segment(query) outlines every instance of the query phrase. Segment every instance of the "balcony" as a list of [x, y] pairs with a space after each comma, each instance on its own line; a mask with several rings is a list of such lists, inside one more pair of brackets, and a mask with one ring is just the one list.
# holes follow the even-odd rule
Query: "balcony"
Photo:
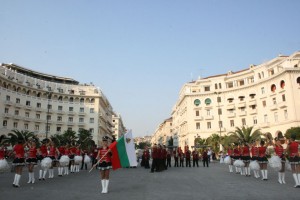
[[20, 108], [24, 106], [23, 105], [19, 103], [16, 103], [14, 104], [16, 108]]
[[202, 121], [203, 119], [203, 117], [201, 116], [196, 116], [194, 120], [197, 121]]
[[25, 116], [24, 121], [32, 121], [32, 119], [28, 117], [26, 117]]
[[62, 125], [60, 124], [64, 124], [64, 123], [61, 119], [60, 121], [58, 121], [55, 123]]
[[81, 116], [85, 116], [87, 114], [84, 112], [79, 112], [78, 115]]
[[67, 124], [68, 126], [72, 126], [76, 124], [75, 123], [71, 121], [68, 121]]
[[70, 115], [74, 115], [77, 114], [73, 111], [68, 111], [67, 114]]
[[240, 111], [238, 115], [240, 116], [244, 116], [248, 113], [245, 111]]
[[57, 113], [60, 114], [64, 114], [66, 113], [62, 110], [57, 110]]
[[232, 118], [236, 116], [236, 113], [232, 112], [229, 112], [227, 115], [228, 118]]
[[257, 109], [251, 109], [250, 111], [249, 109], [249, 114], [252, 115], [257, 114]]
[[276, 104], [274, 104], [270, 106], [270, 109], [271, 111], [278, 110], [278, 105]]
[[227, 106], [227, 110], [231, 110], [235, 109], [235, 104], [228, 104]]
[[250, 103], [247, 105], [252, 106], [253, 106], [257, 105], [257, 101], [256, 100], [252, 100], [248, 102]]
[[6, 104], [4, 105], [9, 105], [10, 106], [14, 105], [14, 103], [10, 101], [6, 100], [4, 103]]
[[278, 106], [280, 108], [286, 108], [287, 106], [287, 102], [285, 101], [283, 101], [279, 103]]
[[79, 121], [78, 126], [85, 126], [87, 124], [84, 122], [80, 122]]
[[246, 107], [246, 103], [244, 102], [242, 102], [238, 104], [238, 106], [239, 108], [244, 107]]
[[14, 116], [8, 113], [4, 113], [3, 115], [3, 117], [8, 118], [10, 118]]
[[265, 123], [261, 123], [260, 126], [262, 128], [269, 128], [270, 127], [270, 123], [268, 122], [263, 122]]
[[46, 121], [42, 119], [37, 119], [37, 118], [33, 120], [37, 123], [42, 123]]
[[207, 115], [206, 117], [205, 115], [205, 120], [213, 120], [214, 119], [213, 115]]
[[39, 112], [45, 111], [46, 110], [40, 107], [36, 107], [35, 110]]
[[13, 118], [17, 120], [22, 120], [24, 118], [18, 115], [14, 115]]

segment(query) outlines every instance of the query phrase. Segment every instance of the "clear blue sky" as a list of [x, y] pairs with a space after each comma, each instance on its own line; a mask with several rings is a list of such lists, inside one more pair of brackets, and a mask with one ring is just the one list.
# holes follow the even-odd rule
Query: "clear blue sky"
[[0, 62], [7, 63], [15, 63], [27, 68], [55, 75], [71, 77], [83, 83], [92, 82], [101, 88], [110, 101], [115, 111], [121, 114], [126, 127], [133, 130], [134, 136], [151, 135], [162, 121], [170, 117], [172, 107], [176, 103], [179, 92], [183, 84], [197, 78], [224, 73], [230, 70], [235, 71], [248, 68], [250, 64], [259, 64], [276, 56], [281, 53], [288, 55], [300, 50], [300, 1], [264, 0], [228, 0], [224, 1], [204, 0], [90, 0], [50, 0], [25, 0], [0, 0]]

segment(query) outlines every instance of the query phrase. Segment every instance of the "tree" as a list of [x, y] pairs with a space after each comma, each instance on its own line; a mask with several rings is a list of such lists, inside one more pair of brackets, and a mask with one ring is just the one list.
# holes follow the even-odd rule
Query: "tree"
[[296, 134], [296, 140], [300, 140], [300, 127], [291, 127], [290, 129], [286, 130], [285, 136], [288, 140], [289, 139], [291, 138], [291, 134], [293, 133]]
[[8, 133], [8, 137], [5, 137], [3, 140], [4, 143], [8, 143], [12, 145], [13, 146], [18, 143], [19, 140], [23, 140], [21, 141], [25, 142], [29, 141], [29, 139], [36, 137], [33, 132], [26, 131], [12, 130], [12, 132]]
[[82, 128], [79, 132], [78, 136], [78, 140], [77, 143], [79, 144], [82, 149], [86, 149], [88, 150], [92, 149], [92, 148], [95, 144], [95, 143], [92, 139], [92, 135], [89, 130], [83, 129]]
[[220, 143], [221, 139], [219, 135], [220, 134], [215, 134], [217, 133], [213, 134], [209, 137], [206, 140], [208, 145], [211, 146], [213, 151], [215, 152], [219, 152], [220, 150]]
[[75, 145], [77, 137], [76, 134], [76, 132], [71, 130], [68, 130], [64, 132], [63, 135], [63, 140], [67, 143], [65, 144]]
[[259, 129], [253, 130], [253, 126], [251, 127], [247, 127], [243, 126], [242, 128], [236, 127], [236, 130], [233, 132], [231, 132], [229, 133], [232, 138], [233, 142], [241, 144], [249, 144], [256, 140], [261, 138], [261, 133]]

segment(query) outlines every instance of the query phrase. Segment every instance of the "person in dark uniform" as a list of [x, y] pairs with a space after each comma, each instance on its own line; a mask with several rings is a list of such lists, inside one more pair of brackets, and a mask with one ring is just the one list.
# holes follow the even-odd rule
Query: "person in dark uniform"
[[207, 157], [209, 157], [207, 153], [207, 150], [205, 149], [202, 154], [203, 166], [204, 168], [206, 164], [207, 167], [209, 167], [208, 162], [209, 164], [208, 160], [209, 158]]
[[191, 151], [190, 151], [188, 146], [187, 146], [185, 155], [186, 159], [186, 167], [191, 167], [191, 160], [190, 162], [191, 155]]
[[156, 144], [154, 144], [154, 146], [152, 148], [152, 161], [151, 170], [150, 172], [152, 173], [158, 169], [158, 153], [157, 155], [158, 149]]
[[175, 164], [174, 162], [174, 167], [179, 167], [178, 164], [179, 153], [178, 152], [179, 149], [175, 149], [173, 152], [174, 158]]
[[171, 167], [171, 150], [168, 150], [167, 153], [167, 167]]
[[145, 168], [148, 169], [150, 168], [149, 162], [150, 156], [150, 154], [147, 146], [146, 146], [142, 156], [142, 160], [144, 161], [142, 161]]
[[193, 166], [194, 168], [196, 164], [198, 168], [199, 166], [198, 162], [199, 160], [199, 155], [197, 150], [196, 149], [192, 152], [193, 162]]
[[162, 157], [163, 161], [162, 159], [163, 167], [164, 168], [162, 169], [167, 170], [167, 152], [166, 147], [167, 146], [163, 145], [162, 152]]
[[182, 150], [181, 149], [179, 153], [180, 163], [180, 167], [184, 167], [184, 163], [183, 165], [184, 161], [184, 154]]

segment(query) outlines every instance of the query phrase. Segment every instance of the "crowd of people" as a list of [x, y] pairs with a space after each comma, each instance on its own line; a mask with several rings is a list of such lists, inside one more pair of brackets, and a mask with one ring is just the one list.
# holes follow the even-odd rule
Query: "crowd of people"
[[[232, 147], [227, 147], [227, 156], [224, 160], [225, 163], [229, 164], [229, 172], [233, 173], [235, 167], [235, 173], [238, 174], [244, 175], [247, 177], [251, 177], [251, 170], [253, 171], [255, 179], [262, 177], [262, 180], [267, 181], [268, 179], [268, 166], [274, 168], [278, 173], [278, 183], [282, 184], [286, 184], [285, 177], [285, 172], [288, 167], [292, 168], [291, 169], [296, 188], [300, 188], [300, 168], [298, 146], [299, 148], [299, 143], [295, 141], [297, 135], [293, 134], [292, 135], [290, 140], [286, 140], [279, 131], [274, 141], [255, 140], [250, 144], [245, 143], [243, 144], [236, 144]], [[271, 156], [268, 152], [268, 146], [273, 146], [274, 154]], [[283, 146], [286, 142], [286, 148]]]

